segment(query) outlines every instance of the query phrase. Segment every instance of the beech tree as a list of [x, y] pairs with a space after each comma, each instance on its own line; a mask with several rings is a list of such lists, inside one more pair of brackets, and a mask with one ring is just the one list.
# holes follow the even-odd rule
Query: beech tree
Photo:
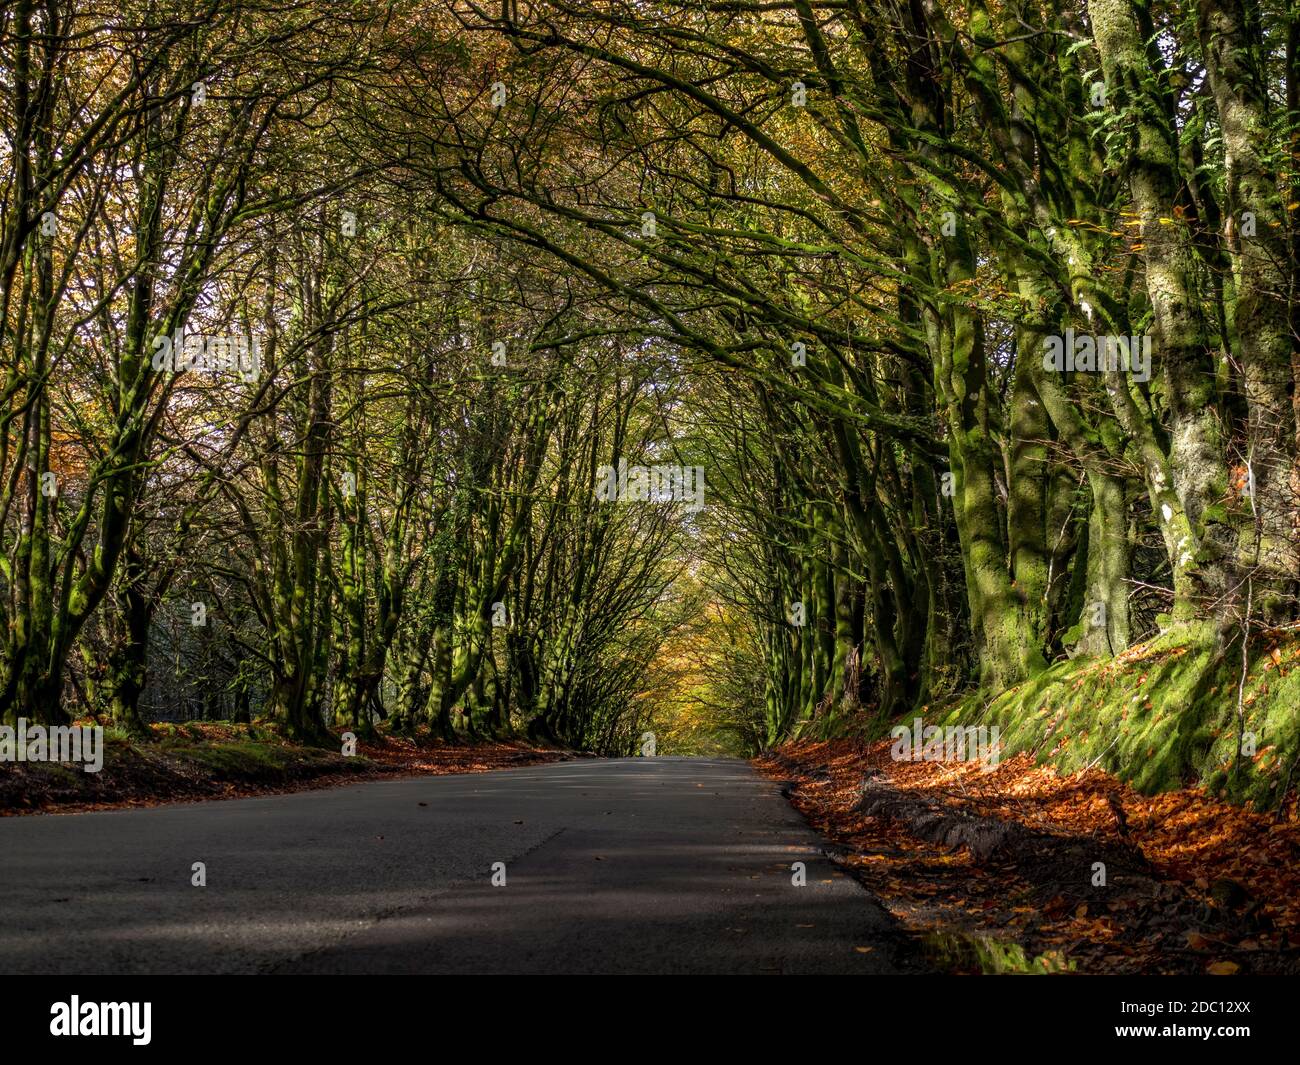
[[[103, 713], [137, 733], [165, 690], [326, 743], [331, 727], [425, 731], [445, 739], [515, 732], [626, 753], [654, 714], [649, 677], [705, 607], [729, 635], [707, 655], [730, 727], [762, 742], [1031, 681], [1063, 657], [1116, 654], [1159, 633], [1222, 650], [1296, 621], [1296, 12], [1275, 3], [972, 0], [875, 5], [853, 0], [481, 3], [441, 0], [362, 11], [324, 1], [129, 5], [118, 20], [71, 1], [13, 5], [0, 28], [11, 77], [4, 85], [2, 506], [6, 634], [0, 674], [4, 716]], [[613, 502], [598, 494], [607, 470], [702, 470], [703, 509], [676, 489]], [[259, 352], [255, 375], [151, 365], [181, 327], [208, 351]]]

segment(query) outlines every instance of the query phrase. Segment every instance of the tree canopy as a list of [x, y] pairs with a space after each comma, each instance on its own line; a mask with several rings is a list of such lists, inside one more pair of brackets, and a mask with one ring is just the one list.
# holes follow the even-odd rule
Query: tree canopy
[[0, 611], [0, 715], [54, 721], [93, 713], [133, 732], [158, 713], [279, 720], [292, 735], [321, 741], [331, 728], [429, 730], [446, 738], [518, 732], [607, 753], [633, 753], [646, 729], [760, 749], [795, 733], [829, 734], [965, 695], [1009, 690], [1076, 656], [1116, 656], [1151, 638], [1174, 638], [1239, 658], [1300, 620], [1296, 361], [1300, 9], [1268, 0], [601, 2], [269, 0], [16, 0], [0, 14]]

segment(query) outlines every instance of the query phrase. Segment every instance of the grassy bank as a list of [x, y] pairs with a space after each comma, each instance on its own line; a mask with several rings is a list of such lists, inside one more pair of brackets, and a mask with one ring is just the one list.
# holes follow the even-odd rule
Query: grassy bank
[[1140, 793], [1151, 794], [1192, 784], [1257, 809], [1277, 809], [1285, 792], [1296, 787], [1295, 767], [1300, 756], [1300, 640], [1287, 633], [1255, 637], [1244, 670], [1240, 642], [1218, 649], [1204, 634], [1167, 634], [1114, 658], [1061, 661], [1031, 681], [990, 698], [973, 696], [923, 714], [927, 724], [998, 726], [1004, 757], [1023, 753], [1066, 774], [1097, 767], [1130, 783]]
[[508, 741], [456, 746], [385, 736], [359, 746], [355, 755], [293, 743], [268, 726], [197, 723], [151, 725], [151, 738], [143, 743], [111, 729], [105, 731], [103, 768], [97, 773], [86, 773], [81, 765], [46, 762], [7, 763], [0, 765], [0, 815], [151, 805], [163, 802], [235, 797], [299, 790], [391, 775], [474, 772], [560, 759], [567, 753]]

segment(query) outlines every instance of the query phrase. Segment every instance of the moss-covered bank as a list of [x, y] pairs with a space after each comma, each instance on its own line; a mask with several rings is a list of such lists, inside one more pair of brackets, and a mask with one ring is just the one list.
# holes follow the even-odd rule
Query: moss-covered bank
[[1067, 773], [1097, 766], [1129, 782], [1139, 791], [1152, 793], [1194, 783], [1204, 784], [1211, 792], [1260, 809], [1274, 809], [1296, 784], [1295, 772], [1300, 753], [1300, 639], [1279, 633], [1253, 636], [1244, 669], [1240, 639], [1222, 645], [1204, 630], [1178, 629], [1112, 658], [1078, 658], [1058, 663], [1031, 680], [993, 697], [973, 696], [923, 714], [926, 724], [998, 726], [1003, 757], [1024, 752]]

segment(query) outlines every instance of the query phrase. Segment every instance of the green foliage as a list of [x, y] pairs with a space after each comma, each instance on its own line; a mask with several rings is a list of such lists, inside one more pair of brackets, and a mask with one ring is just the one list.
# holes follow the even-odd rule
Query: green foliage
[[[996, 725], [1000, 730], [1002, 758], [1024, 753], [1067, 774], [1097, 767], [1128, 780], [1140, 791], [1154, 793], [1201, 781], [1213, 792], [1262, 809], [1276, 808], [1300, 756], [1300, 701], [1293, 676], [1299, 648], [1294, 641], [1252, 647], [1243, 685], [1240, 644], [1217, 647], [1211, 630], [1175, 629], [1114, 659], [1080, 658], [1059, 663], [1045, 673], [990, 700], [973, 695], [932, 713], [934, 723]], [[1242, 743], [1247, 732], [1254, 740]]]
[[[0, 91], [12, 165], [0, 171], [4, 398], [0, 406], [0, 716], [98, 713], [135, 736], [149, 717], [268, 719], [297, 739], [330, 746], [332, 730], [430, 730], [449, 741], [520, 732], [607, 753], [628, 753], [653, 725], [686, 749], [756, 750], [791, 736], [864, 731], [965, 690], [1020, 722], [1014, 742], [1040, 753], [1068, 730], [1062, 765], [1114, 764], [1150, 786], [1217, 773], [1236, 708], [1230, 658], [1194, 634], [1207, 622], [1225, 648], [1258, 642], [1299, 618], [1293, 350], [1296, 255], [1293, 97], [1283, 9], [1265, 4], [1258, 26], [1207, 0], [1157, 12], [1119, 2], [1061, 9], [1030, 4], [632, 8], [582, 0], [498, 11], [431, 2], [400, 13], [315, 3], [274, 15], [236, 0], [218, 5], [197, 39], [188, 5], [126, 0], [119, 23], [69, 4], [61, 35], [5, 23], [14, 77]], [[1096, 667], [1112, 723], [1068, 695], [1050, 714], [1021, 705], [1152, 634], [1162, 615], [1188, 650], [1152, 661], [1151, 696], [1131, 707], [1126, 657]], [[143, 353], [177, 328], [265, 341], [258, 378], [156, 371]], [[706, 504], [598, 502], [599, 471], [620, 462], [703, 467]], [[1043, 361], [1063, 338], [1154, 340], [1150, 380], [1122, 367]], [[1261, 692], [1258, 723], [1289, 758], [1295, 724]], [[1221, 785], [1259, 799], [1268, 791], [1240, 766]]]

